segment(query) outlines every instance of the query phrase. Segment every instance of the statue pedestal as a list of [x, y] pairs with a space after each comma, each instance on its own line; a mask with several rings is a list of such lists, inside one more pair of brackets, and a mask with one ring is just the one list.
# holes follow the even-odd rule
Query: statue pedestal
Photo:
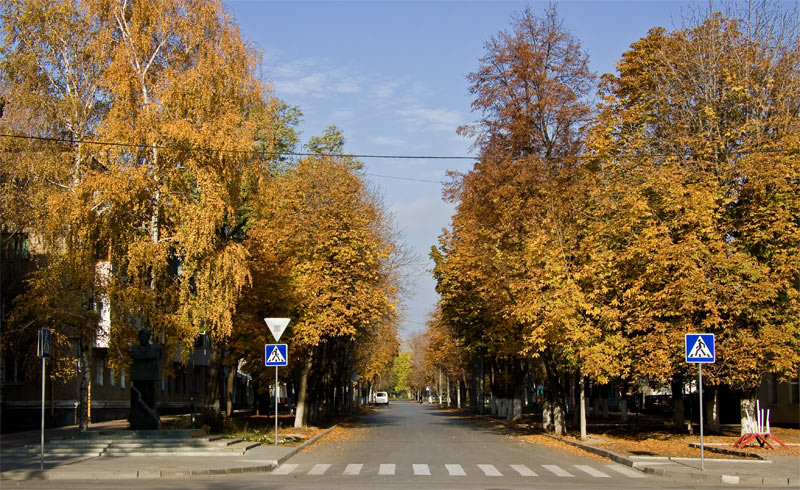
[[160, 420], [157, 413], [155, 396], [156, 392], [156, 384], [161, 380], [159, 361], [161, 357], [161, 351], [160, 346], [149, 344], [149, 332], [142, 330], [140, 334], [141, 345], [134, 348], [132, 354], [133, 362], [131, 366], [131, 405], [129, 419], [131, 430], [154, 430], [160, 428]]

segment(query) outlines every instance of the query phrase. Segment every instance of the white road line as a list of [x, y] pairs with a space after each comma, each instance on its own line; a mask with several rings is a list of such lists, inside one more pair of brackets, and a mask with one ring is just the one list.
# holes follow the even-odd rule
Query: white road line
[[617, 464], [607, 464], [606, 467], [612, 470], [620, 473], [628, 477], [633, 478], [645, 478], [647, 476], [640, 472], [630, 469], [627, 467]]
[[363, 467], [363, 464], [348, 464], [343, 473], [343, 475], [359, 475]]
[[429, 467], [427, 464], [412, 464], [414, 476], [429, 476], [431, 475]]
[[486, 476], [492, 476], [494, 477], [499, 476], [503, 476], [501, 472], [494, 467], [493, 465], [487, 464], [478, 464], [477, 466], [481, 469]]
[[518, 472], [521, 476], [528, 477], [535, 477], [539, 475], [533, 471], [526, 466], [524, 465], [510, 465], [511, 468]]
[[460, 464], [445, 464], [445, 466], [451, 477], [452, 476], [466, 476], [466, 474]]
[[574, 475], [573, 475], [556, 465], [542, 465], [542, 467], [560, 477], [574, 477]]
[[316, 464], [308, 473], [308, 475], [324, 475], [326, 471], [330, 468], [331, 464]]
[[387, 476], [395, 475], [396, 465], [394, 464], [380, 464], [379, 468], [379, 472], [378, 475], [382, 475]]
[[594, 477], [599, 478], [609, 478], [610, 476], [590, 466], [586, 465], [574, 465], [574, 467]]
[[272, 472], [272, 474], [283, 475], [287, 475], [289, 474], [300, 465], [296, 464], [283, 464]]

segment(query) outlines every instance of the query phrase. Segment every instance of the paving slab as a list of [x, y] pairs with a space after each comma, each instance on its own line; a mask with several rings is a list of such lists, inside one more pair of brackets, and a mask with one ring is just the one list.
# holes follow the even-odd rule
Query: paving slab
[[[42, 471], [40, 454], [23, 451], [25, 446], [39, 443], [41, 435], [39, 430], [0, 435], [0, 480], [21, 480], [36, 479], [59, 480], [103, 480], [184, 477], [270, 471], [329, 432], [332, 428], [298, 446], [253, 445], [249, 443], [242, 444], [243, 452], [229, 455], [216, 455], [212, 458], [191, 456], [175, 452], [135, 456], [127, 455], [57, 455], [47, 454], [48, 442], [76, 437], [77, 426], [45, 430], [45, 450], [44, 467]], [[128, 424], [124, 421], [116, 421], [92, 425], [89, 430], [124, 429]]]

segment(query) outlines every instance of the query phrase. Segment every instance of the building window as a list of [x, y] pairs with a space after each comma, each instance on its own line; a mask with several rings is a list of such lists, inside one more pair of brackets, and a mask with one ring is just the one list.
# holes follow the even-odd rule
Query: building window
[[121, 375], [120, 378], [120, 387], [121, 389], [125, 389], [126, 387], [126, 380], [125, 375]]
[[104, 360], [97, 360], [95, 363], [95, 370], [96, 378], [95, 383], [99, 386], [103, 386], [104, 380]]
[[7, 384], [21, 384], [24, 378], [23, 365], [17, 358], [8, 357], [4, 359], [5, 365], [3, 371], [3, 381]]
[[114, 379], [115, 374], [113, 369], [110, 369], [109, 376], [109, 382], [110, 386], [115, 386], [115, 377]]
[[800, 403], [800, 371], [797, 376], [790, 380], [790, 404], [796, 404]]
[[776, 373], [771, 373], [768, 377], [769, 382], [768, 383], [768, 400], [770, 404], [778, 404], [778, 381]]

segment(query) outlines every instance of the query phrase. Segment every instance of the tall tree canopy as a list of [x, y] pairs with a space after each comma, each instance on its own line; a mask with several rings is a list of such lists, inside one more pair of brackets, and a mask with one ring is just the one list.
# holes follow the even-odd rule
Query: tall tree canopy
[[[568, 342], [561, 342], [571, 323], [580, 320], [571, 267], [579, 242], [574, 220], [577, 173], [581, 170], [573, 157], [581, 151], [584, 130], [592, 112], [586, 98], [594, 86], [594, 77], [588, 68], [588, 58], [576, 40], [564, 28], [553, 5], [539, 18], [529, 8], [514, 18], [512, 30], [501, 32], [486, 44], [486, 52], [477, 71], [468, 76], [475, 99], [472, 108], [483, 116], [476, 124], [459, 129], [462, 134], [475, 136], [480, 159], [472, 171], [456, 179], [446, 196], [458, 205], [451, 232], [442, 236], [440, 249], [434, 253], [443, 317], [461, 322], [458, 331], [479, 337], [469, 339], [467, 344], [484, 346], [481, 353], [496, 356], [515, 366], [518, 358], [529, 355], [545, 360], [550, 375], [552, 400], [558, 400]], [[518, 399], [521, 382], [517, 379], [509, 387]], [[559, 277], [542, 277], [542, 271], [551, 271]]]
[[615, 293], [611, 299], [618, 309], [635, 352], [635, 374], [662, 380], [686, 368], [678, 348], [686, 332], [703, 331], [717, 334], [718, 362], [708, 368], [709, 381], [743, 388], [752, 395], [765, 372], [796, 373], [798, 362], [798, 300], [800, 209], [797, 148], [800, 110], [800, 48], [797, 31], [769, 10], [760, 10], [747, 21], [711, 14], [694, 26], [673, 32], [658, 28], [634, 44], [619, 63], [619, 76], [605, 75], [602, 88], [602, 112], [592, 134], [591, 147], [598, 154], [599, 170], [596, 182], [602, 204], [598, 230], [607, 249], [614, 251], [609, 280]]
[[[3, 123], [11, 132], [67, 140], [67, 144], [5, 142], [4, 164], [13, 164], [2, 184], [17, 189], [21, 202], [16, 229], [45, 242], [51, 255], [37, 274], [18, 314], [44, 321], [59, 310], [72, 320], [60, 335], [79, 339], [85, 364], [96, 333], [98, 301], [113, 304], [110, 326], [110, 362], [117, 372], [126, 372], [129, 346], [137, 327], [151, 327], [168, 346], [167, 360], [179, 352], [187, 357], [199, 332], [209, 333], [216, 345], [206, 403], [219, 414], [216, 370], [222, 360], [221, 352], [233, 329], [232, 319], [242, 288], [250, 282], [249, 255], [242, 242], [258, 179], [275, 168], [254, 150], [280, 150], [295, 140], [290, 126], [296, 115], [283, 103], [272, 98], [256, 76], [257, 53], [247, 46], [222, 4], [213, 0], [93, 1], [9, 2], [3, 3], [3, 95], [9, 101]], [[75, 294], [60, 294], [65, 287]]]

